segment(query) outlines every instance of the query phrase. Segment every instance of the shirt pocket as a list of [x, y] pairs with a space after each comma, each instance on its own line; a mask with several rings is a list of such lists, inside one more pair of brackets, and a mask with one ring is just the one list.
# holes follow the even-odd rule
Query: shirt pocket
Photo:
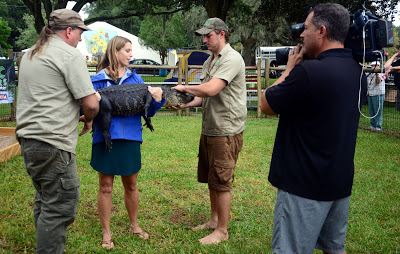
[[204, 82], [202, 81], [206, 78], [207, 74], [205, 71], [203, 71], [200, 76], [200, 80], [202, 84]]
[[217, 71], [218, 70], [218, 66], [214, 64], [211, 69], [209, 73], [210, 76], [213, 77]]

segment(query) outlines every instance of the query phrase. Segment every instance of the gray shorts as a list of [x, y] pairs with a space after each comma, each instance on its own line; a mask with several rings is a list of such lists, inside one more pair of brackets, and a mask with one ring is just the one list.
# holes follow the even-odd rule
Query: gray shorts
[[314, 248], [325, 252], [336, 253], [340, 253], [345, 251], [345, 240], [348, 221], [349, 203], [350, 197], [345, 198], [333, 201], [318, 201], [300, 197], [289, 193], [282, 190], [278, 190], [274, 214], [274, 221], [272, 241], [272, 251], [277, 254], [282, 253], [288, 254], [291, 253], [299, 253], [304, 254], [313, 253]]

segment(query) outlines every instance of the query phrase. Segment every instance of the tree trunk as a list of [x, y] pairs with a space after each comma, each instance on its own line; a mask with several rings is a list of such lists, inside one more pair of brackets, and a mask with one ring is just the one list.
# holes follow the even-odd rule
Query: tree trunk
[[168, 50], [164, 48], [160, 48], [159, 50], [159, 54], [161, 59], [161, 62], [164, 66], [165, 60], [168, 54]]
[[255, 64], [254, 57], [253, 52], [254, 54], [254, 50], [256, 43], [256, 39], [252, 38], [246, 38], [248, 39], [244, 40], [241, 41], [242, 45], [242, 53], [244, 60], [246, 66], [253, 65]]
[[[41, 2], [42, 3], [43, 2], [45, 12], [45, 16], [48, 21], [50, 14], [53, 10], [53, 6], [54, 6], [54, 10], [66, 8], [67, 4], [68, 1], [64, 0], [58, 0], [53, 4], [52, 5], [52, 1], [48, 0], [23, 0], [24, 4], [27, 6], [34, 18], [35, 22], [34, 26], [37, 33], [40, 34], [41, 31], [45, 24], [42, 14]], [[74, 11], [79, 12], [83, 6], [87, 3], [91, 3], [97, 0], [80, 0], [74, 5], [73, 9]]]
[[[79, 0], [78, 2], [77, 0], [73, 8], [71, 9], [77, 12], [81, 11], [81, 10], [85, 4], [86, 5], [87, 3], [91, 3], [97, 1], [95, 0]], [[60, 0], [57, 2], [69, 2], [67, 1]], [[65, 8], [66, 4], [66, 3], [63, 5], [65, 6], [61, 8]]]
[[236, 0], [207, 0], [205, 6], [207, 13], [210, 18], [215, 17], [217, 17], [225, 21], [229, 10], [232, 6], [235, 1]]

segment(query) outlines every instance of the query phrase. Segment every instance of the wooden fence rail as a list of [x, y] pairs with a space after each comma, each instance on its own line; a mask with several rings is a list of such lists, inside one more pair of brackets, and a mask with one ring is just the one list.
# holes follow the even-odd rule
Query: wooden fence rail
[[[263, 115], [260, 108], [261, 97], [263, 92], [269, 85], [271, 81], [269, 73], [272, 71], [276, 71], [280, 72], [285, 71], [285, 67], [269, 67], [269, 59], [262, 60], [258, 59], [256, 66], [246, 66], [247, 105], [249, 109], [256, 109], [257, 113], [256, 117], [260, 119]], [[177, 82], [168, 84], [178, 84], [189, 85], [197, 82], [190, 82], [189, 74], [191, 70], [201, 70], [202, 66], [183, 64], [184, 58], [180, 57], [177, 65], [173, 66], [136, 65], [130, 65], [130, 67], [137, 69], [167, 69], [171, 71], [178, 72]], [[390, 134], [395, 133], [396, 136], [400, 131], [400, 112], [393, 109], [393, 113], [389, 113], [387, 122], [391, 121], [394, 123], [387, 124], [386, 129], [389, 129]], [[394, 105], [396, 95], [399, 91], [392, 85], [388, 85], [386, 91], [386, 98], [385, 103], [392, 103], [389, 105]], [[15, 102], [9, 104], [9, 116], [3, 117], [0, 113], [0, 121], [15, 121]], [[93, 76], [97, 71], [97, 64], [87, 63], [88, 69]], [[16, 71], [18, 69], [22, 54], [18, 51], [16, 62]], [[368, 121], [361, 118], [360, 121], [360, 126], [368, 127], [369, 125]], [[369, 68], [365, 68], [366, 73], [367, 72], [381, 73], [381, 69], [372, 70]], [[167, 84], [164, 82], [157, 81], [149, 83], [153, 84]], [[14, 55], [12, 51], [9, 51], [9, 58], [12, 60]], [[189, 109], [185, 109], [185, 115], [190, 115]], [[264, 60], [266, 68], [262, 69], [261, 64]], [[177, 114], [182, 115], [182, 111], [178, 111]], [[396, 101], [396, 107], [399, 102]], [[384, 114], [386, 109], [384, 108]]]

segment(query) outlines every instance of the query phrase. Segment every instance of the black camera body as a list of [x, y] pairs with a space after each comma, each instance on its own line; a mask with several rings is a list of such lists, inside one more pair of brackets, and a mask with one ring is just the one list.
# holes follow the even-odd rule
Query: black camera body
[[[276, 61], [278, 66], [281, 65], [286, 65], [288, 60], [290, 50], [293, 49], [290, 47], [285, 47], [287, 48], [282, 48], [276, 49], [276, 53], [275, 51], [276, 57]], [[302, 47], [300, 47], [299, 50], [300, 51]]]
[[[381, 20], [365, 10], [358, 10], [353, 16], [352, 24], [349, 28], [346, 40], [343, 47], [352, 49], [354, 59], [358, 62], [370, 62], [378, 60], [383, 56], [383, 47], [390, 47], [394, 45], [393, 27], [391, 21]], [[276, 49], [276, 58], [279, 65], [286, 65], [290, 48]], [[293, 39], [297, 39], [304, 30], [304, 22], [290, 26], [289, 33]]]
[[[288, 48], [282, 48], [276, 49], [276, 59], [277, 65], [286, 65], [286, 64], [288, 60], [289, 53], [292, 48], [290, 47], [286, 47]], [[300, 23], [290, 26], [289, 31], [290, 37], [294, 39], [295, 39], [299, 38], [300, 34], [304, 31], [304, 23]]]
[[381, 20], [370, 13], [360, 9], [353, 17], [355, 22], [350, 26], [344, 47], [351, 48], [353, 52], [353, 58], [359, 62], [371, 62], [381, 59], [383, 55], [383, 47], [390, 47], [394, 45], [393, 27], [391, 21]]

